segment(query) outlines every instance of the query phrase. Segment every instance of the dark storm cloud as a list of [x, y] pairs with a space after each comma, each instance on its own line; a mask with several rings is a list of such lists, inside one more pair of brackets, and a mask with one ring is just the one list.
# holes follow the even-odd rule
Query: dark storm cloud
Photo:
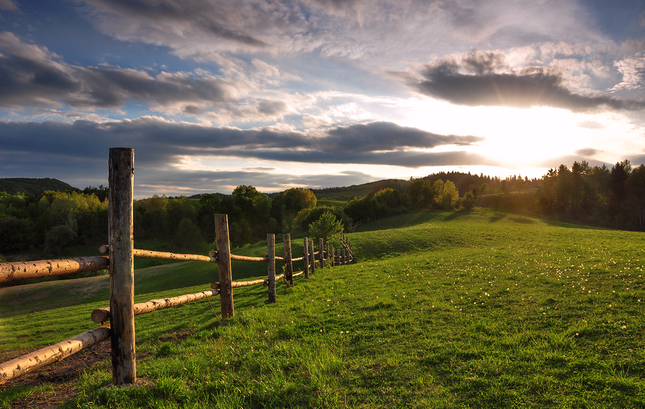
[[145, 72], [128, 69], [103, 69], [91, 67], [89, 68], [76, 68], [83, 84], [83, 89], [78, 97], [68, 97], [67, 101], [71, 106], [80, 108], [84, 107], [115, 108], [124, 106], [125, 102], [130, 99], [148, 103], [154, 106], [165, 106], [181, 102], [192, 103], [217, 102], [233, 100], [233, 86], [221, 79], [214, 77], [207, 77], [195, 78], [186, 74], [176, 73], [162, 73], [154, 77]]
[[19, 108], [26, 105], [33, 106], [50, 106], [57, 100], [76, 92], [80, 89], [80, 83], [74, 78], [73, 73], [67, 66], [56, 61], [56, 56], [44, 49], [37, 46], [23, 43], [12, 33], [4, 32], [0, 34], [0, 106], [10, 108]]
[[[286, 132], [268, 128], [245, 130], [224, 127], [216, 128], [187, 124], [170, 123], [156, 118], [146, 117], [140, 119], [105, 123], [86, 121], [77, 121], [72, 124], [50, 121], [40, 123], [26, 122], [0, 122], [0, 144], [3, 148], [4, 159], [0, 169], [5, 174], [16, 174], [8, 170], [27, 166], [13, 160], [13, 156], [28, 152], [37, 157], [49, 157], [51, 162], [64, 167], [75, 161], [82, 161], [86, 167], [93, 167], [88, 163], [94, 163], [103, 168], [103, 160], [110, 146], [126, 146], [134, 148], [137, 153], [137, 161], [140, 166], [170, 168], [179, 164], [184, 156], [223, 156], [312, 163], [347, 163], [389, 165], [412, 167], [443, 165], [489, 164], [482, 156], [459, 152], [432, 153], [407, 150], [413, 148], [430, 148], [442, 145], [470, 144], [483, 139], [471, 136], [445, 136], [383, 122], [333, 128], [324, 133], [314, 135], [298, 132]], [[30, 167], [36, 165], [27, 161]]]
[[499, 73], [494, 70], [505, 67], [505, 61], [502, 55], [494, 53], [471, 53], [460, 60], [448, 59], [434, 65], [428, 65], [422, 75], [424, 79], [413, 85], [420, 93], [458, 105], [475, 106], [501, 106], [523, 108], [529, 108], [535, 106], [546, 106], [567, 109], [573, 112], [581, 112], [602, 109], [627, 110], [641, 110], [645, 108], [645, 101], [624, 100], [602, 95], [583, 95], [572, 92], [563, 85], [563, 79], [560, 74], [541, 67], [532, 67], [518, 71]]
[[[147, 103], [153, 107], [162, 107], [185, 103], [193, 107], [197, 104], [214, 104], [235, 100], [236, 85], [218, 77], [205, 75], [193, 76], [183, 73], [161, 73], [155, 76], [143, 71], [128, 69], [112, 69], [92, 67], [79, 67], [60, 62], [57, 56], [43, 47], [24, 43], [11, 33], [0, 33], [0, 107], [17, 109], [27, 106], [51, 106], [66, 102], [73, 108], [86, 109], [123, 107], [128, 99]], [[265, 109], [271, 110], [270, 104]]]

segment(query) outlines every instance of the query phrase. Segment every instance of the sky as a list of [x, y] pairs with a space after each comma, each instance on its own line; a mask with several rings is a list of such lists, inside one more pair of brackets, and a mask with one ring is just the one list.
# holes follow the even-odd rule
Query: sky
[[611, 165], [628, 158], [634, 166], [645, 163], [645, 4], [640, 0], [455, 0], [76, 0], [72, 1], [0, 0], [0, 177], [53, 177], [79, 187], [107, 185], [109, 147], [135, 148], [135, 197], [191, 195], [208, 192], [230, 193], [237, 185], [252, 185], [266, 194], [294, 187], [316, 188], [353, 185], [387, 178], [410, 179], [444, 171], [457, 171], [503, 177], [514, 175], [541, 177], [548, 169], [584, 160], [593, 166]]

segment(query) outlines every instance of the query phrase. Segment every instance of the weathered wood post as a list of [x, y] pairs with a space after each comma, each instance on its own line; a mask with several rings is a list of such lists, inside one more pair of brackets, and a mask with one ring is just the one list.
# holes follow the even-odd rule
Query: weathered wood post
[[304, 269], [305, 278], [308, 279], [309, 277], [309, 259], [308, 246], [309, 248], [308, 242], [308, 238], [304, 236], [303, 243], [303, 260], [304, 264], [303, 271]]
[[347, 265], [348, 264], [347, 251], [344, 247], [342, 251], [343, 253], [343, 265]]
[[335, 250], [333, 245], [330, 246], [331, 265], [333, 267], [337, 266], [336, 265], [335, 260]]
[[320, 252], [319, 256], [320, 262], [320, 267], [321, 269], [324, 268], [324, 242], [323, 238], [320, 238], [319, 241], [319, 246]]
[[315, 273], [315, 253], [314, 242], [312, 239], [310, 242], [311, 266], [311, 272], [314, 273]]
[[328, 240], [326, 243], [326, 258], [329, 262], [330, 267], [333, 267], [333, 262], [331, 262], [330, 248], [330, 244]]
[[275, 234], [267, 234], [268, 261], [268, 295], [269, 303], [276, 303], [276, 293], [275, 270]]
[[293, 287], [294, 283], [293, 278], [293, 267], [292, 262], [291, 243], [290, 234], [283, 234], [284, 252], [285, 274], [285, 277], [291, 286]]
[[220, 296], [220, 302], [223, 319], [234, 317], [234, 308], [232, 284], [232, 273], [228, 222], [228, 218], [226, 214], [215, 214], [215, 221], [218, 267], [218, 276]]
[[130, 148], [109, 148], [109, 191], [108, 196], [109, 240], [110, 308], [111, 312], [110, 327], [113, 385], [136, 384], [136, 357], [134, 312], [133, 308], [134, 302], [133, 230], [133, 188], [134, 166], [134, 150]]

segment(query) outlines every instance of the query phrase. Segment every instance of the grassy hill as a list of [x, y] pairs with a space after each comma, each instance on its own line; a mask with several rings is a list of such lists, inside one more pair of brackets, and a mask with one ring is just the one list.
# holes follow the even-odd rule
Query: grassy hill
[[[62, 407], [341, 407], [449, 407], [644, 407], [643, 297], [642, 254], [645, 238], [639, 233], [581, 227], [483, 209], [460, 213], [418, 212], [369, 223], [348, 236], [357, 249], [357, 264], [319, 270], [308, 280], [298, 277], [293, 289], [279, 283], [277, 304], [266, 304], [266, 289], [260, 286], [235, 289], [236, 317], [225, 322], [217, 316], [219, 302], [205, 300], [136, 317], [138, 376], [147, 381], [139, 388], [102, 388], [111, 382], [109, 356], [81, 372], [57, 379], [54, 366], [41, 369], [37, 382], [16, 381], [0, 388], [0, 406], [42, 405], [63, 394]], [[45, 285], [71, 286], [71, 281], [48, 283], [10, 295], [14, 288], [0, 290], [0, 305], [22, 304], [1, 314], [0, 323], [0, 350], [5, 360], [23, 350], [54, 343], [93, 327], [88, 315], [92, 309], [106, 304], [98, 293], [84, 297], [90, 285], [74, 290], [62, 287], [46, 290]], [[216, 266], [191, 262], [135, 271], [137, 302], [206, 290]], [[262, 264], [235, 264], [232, 272], [240, 278], [265, 275]], [[69, 305], [45, 311], [46, 302], [58, 303], [68, 299]], [[246, 254], [264, 254], [265, 248], [245, 249]], [[72, 301], [63, 291], [78, 294]]]
[[36, 196], [48, 190], [55, 191], [75, 191], [79, 189], [57, 179], [49, 178], [0, 178], [0, 192], [5, 192], [9, 194], [24, 193]]

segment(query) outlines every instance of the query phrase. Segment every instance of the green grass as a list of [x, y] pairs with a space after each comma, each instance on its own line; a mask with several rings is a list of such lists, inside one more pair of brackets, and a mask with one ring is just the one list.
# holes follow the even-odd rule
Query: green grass
[[[644, 407], [643, 294], [642, 250], [645, 240], [641, 233], [588, 228], [478, 209], [457, 213], [420, 212], [382, 220], [362, 226], [357, 233], [347, 235], [358, 250], [357, 264], [318, 271], [308, 281], [298, 276], [294, 289], [279, 283], [277, 304], [266, 305], [266, 289], [260, 286], [235, 289], [236, 317], [225, 322], [216, 317], [207, 300], [136, 317], [138, 376], [149, 379], [149, 385], [136, 388], [103, 388], [112, 381], [108, 359], [78, 379], [77, 396], [65, 403], [65, 407], [332, 407], [435, 407], [439, 408], [486, 407]], [[54, 343], [92, 327], [88, 313], [103, 302], [87, 299], [78, 305], [24, 314], [13, 313], [0, 320], [0, 350], [30, 348]], [[205, 290], [215, 267], [206, 263], [182, 263], [138, 272], [137, 301]], [[0, 391], [0, 407], [10, 407], [12, 401], [26, 394], [53, 393], [47, 383], [36, 390], [8, 387]], [[234, 265], [233, 272], [245, 271], [248, 277], [264, 274], [261, 263]], [[260, 255], [263, 248], [238, 250]], [[204, 277], [205, 284], [189, 282]], [[191, 287], [168, 290], [182, 285]]]

